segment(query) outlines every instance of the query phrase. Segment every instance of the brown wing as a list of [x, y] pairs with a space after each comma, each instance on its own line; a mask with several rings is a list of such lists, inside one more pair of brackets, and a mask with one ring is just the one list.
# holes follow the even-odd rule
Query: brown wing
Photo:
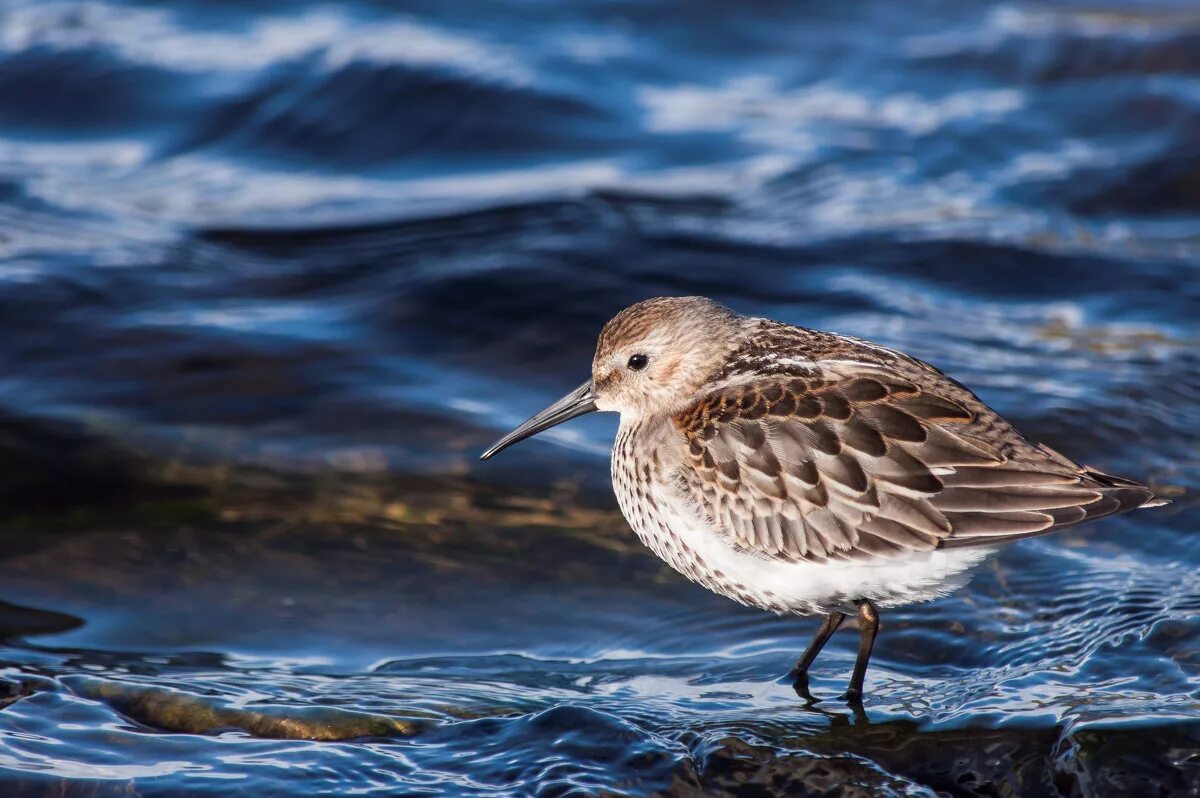
[[[738, 545], [782, 559], [820, 561], [831, 558], [886, 557], [912, 551], [954, 546], [987, 545], [1042, 533], [1143, 504], [1153, 496], [1145, 487], [1084, 469], [1051, 450], [1028, 443], [967, 391], [934, 370], [906, 376], [890, 368], [860, 365], [795, 376], [775, 375], [711, 392], [674, 417], [675, 426], [687, 437], [688, 458], [679, 475], [680, 487], [697, 500], [703, 512]], [[991, 445], [1000, 424], [1004, 446]]]

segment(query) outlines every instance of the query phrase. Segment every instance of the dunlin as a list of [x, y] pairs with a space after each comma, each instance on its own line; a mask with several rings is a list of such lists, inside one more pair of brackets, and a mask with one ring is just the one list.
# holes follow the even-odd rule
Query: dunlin
[[879, 609], [935, 599], [963, 584], [966, 572], [999, 545], [1137, 508], [1162, 504], [1146, 486], [1077, 464], [1047, 446], [1031, 442], [962, 385], [926, 363], [892, 349], [862, 340], [736, 314], [708, 299], [693, 297], [651, 299], [625, 309], [604, 326], [596, 346], [591, 379], [496, 442], [481, 458], [564, 421], [597, 410], [621, 413], [610, 472], [622, 513], [643, 543], [685, 577], [740, 603], [779, 613], [824, 615], [819, 631], [792, 671], [798, 691], [806, 692], [807, 670], [849, 613], [857, 613], [861, 643], [845, 699], [861, 702], [866, 669], [879, 625]]

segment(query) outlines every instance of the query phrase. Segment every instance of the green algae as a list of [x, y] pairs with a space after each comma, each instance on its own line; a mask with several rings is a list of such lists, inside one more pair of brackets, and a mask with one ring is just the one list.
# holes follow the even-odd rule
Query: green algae
[[87, 677], [71, 676], [62, 681], [77, 695], [104, 703], [137, 723], [170, 732], [193, 734], [212, 734], [224, 731], [239, 730], [255, 737], [271, 739], [337, 741], [371, 737], [410, 737], [424, 725], [419, 721], [332, 707], [303, 707], [272, 705], [256, 705], [252, 708], [232, 706], [213, 697], [197, 695], [169, 688], [145, 686]]

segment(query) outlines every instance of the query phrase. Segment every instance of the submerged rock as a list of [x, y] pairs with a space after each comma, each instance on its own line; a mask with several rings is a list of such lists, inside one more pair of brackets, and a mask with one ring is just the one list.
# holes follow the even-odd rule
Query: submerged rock
[[301, 707], [262, 705], [251, 709], [228, 706], [215, 698], [187, 693], [169, 688], [149, 687], [85, 677], [68, 677], [62, 680], [74, 692], [84, 697], [104, 702], [120, 713], [141, 724], [172, 732], [196, 734], [208, 734], [231, 730], [240, 730], [256, 737], [279, 739], [333, 741], [370, 737], [410, 736], [419, 729], [418, 723], [387, 716], [331, 707]]

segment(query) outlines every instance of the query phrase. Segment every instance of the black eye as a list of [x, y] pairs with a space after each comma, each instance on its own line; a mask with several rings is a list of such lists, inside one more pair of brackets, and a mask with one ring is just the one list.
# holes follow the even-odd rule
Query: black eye
[[628, 368], [635, 371], [640, 371], [646, 367], [649, 359], [647, 355], [641, 354], [634, 354], [629, 359], [627, 363]]

